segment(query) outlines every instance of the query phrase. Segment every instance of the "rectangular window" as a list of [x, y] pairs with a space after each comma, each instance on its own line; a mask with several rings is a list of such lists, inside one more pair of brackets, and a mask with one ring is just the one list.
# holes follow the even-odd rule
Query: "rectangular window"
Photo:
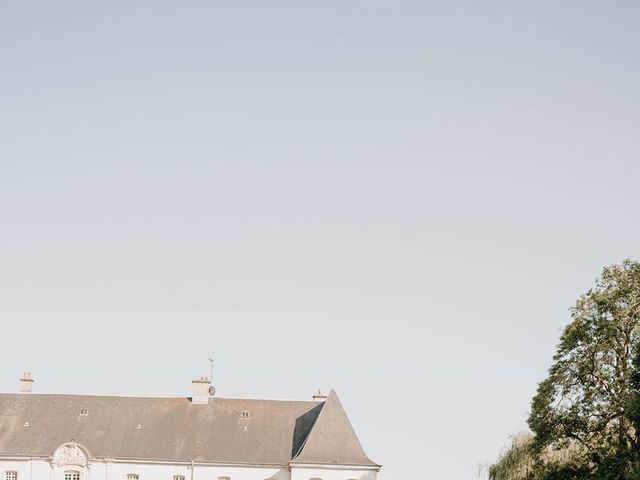
[[65, 472], [64, 476], [64, 480], [80, 480], [80, 473], [78, 472]]
[[17, 472], [13, 471], [9, 471], [5, 473], [5, 480], [16, 480], [18, 479], [18, 475]]
[[185, 480], [185, 476], [181, 475], [174, 475], [173, 478], [173, 480]]
[[127, 476], [127, 480], [139, 480], [139, 475], [137, 474], [128, 474]]

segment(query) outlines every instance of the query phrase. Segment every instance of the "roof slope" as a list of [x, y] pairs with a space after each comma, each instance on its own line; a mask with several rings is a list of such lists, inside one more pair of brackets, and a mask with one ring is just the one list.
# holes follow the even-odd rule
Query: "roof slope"
[[378, 465], [367, 457], [336, 393], [332, 390], [329, 394], [304, 444], [291, 463], [371, 466]]
[[[93, 458], [140, 459], [182, 461], [198, 461], [268, 465], [287, 465], [291, 460], [293, 451], [297, 452], [323, 407], [315, 401], [288, 401], [212, 398], [208, 405], [195, 405], [187, 398], [162, 398], [29, 394], [0, 394], [0, 455], [50, 456], [61, 444], [73, 440], [85, 446]], [[88, 409], [88, 416], [80, 415], [80, 409]], [[242, 411], [249, 412], [249, 418], [242, 418]]]

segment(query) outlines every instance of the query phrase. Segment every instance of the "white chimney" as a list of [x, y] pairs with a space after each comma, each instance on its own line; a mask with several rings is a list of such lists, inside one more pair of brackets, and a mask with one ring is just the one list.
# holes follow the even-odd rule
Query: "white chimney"
[[327, 399], [327, 395], [323, 394], [320, 389], [319, 389], [317, 393], [312, 397], [314, 401], [324, 401]]
[[192, 404], [208, 404], [210, 395], [212, 395], [214, 390], [208, 377], [205, 376], [201, 376], [200, 379], [196, 379], [192, 380]]
[[31, 372], [25, 372], [20, 380], [20, 392], [23, 393], [31, 393], [32, 391], [32, 385], [34, 381]]

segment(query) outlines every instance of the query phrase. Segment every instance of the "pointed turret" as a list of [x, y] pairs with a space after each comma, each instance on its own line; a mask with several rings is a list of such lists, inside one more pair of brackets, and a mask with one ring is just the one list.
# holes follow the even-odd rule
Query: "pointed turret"
[[316, 420], [300, 450], [290, 463], [295, 464], [325, 464], [363, 466], [376, 466], [378, 465], [367, 457], [340, 401], [335, 391], [331, 390]]

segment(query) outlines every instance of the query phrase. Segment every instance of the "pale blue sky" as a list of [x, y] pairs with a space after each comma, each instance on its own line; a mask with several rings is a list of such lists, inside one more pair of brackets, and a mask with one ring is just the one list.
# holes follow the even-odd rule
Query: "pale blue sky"
[[536, 383], [543, 377], [574, 298], [589, 288], [604, 265], [639, 256], [640, 4], [633, 2], [236, 1], [49, 2], [0, 1], [0, 391], [16, 391], [21, 372], [33, 370], [36, 391], [168, 396], [189, 394], [191, 377], [208, 372], [208, 355], [216, 357], [215, 383], [221, 396], [309, 398], [317, 388], [336, 388], [370, 456], [384, 465], [380, 480], [421, 477], [460, 480], [475, 478], [479, 464], [494, 459], [510, 434], [522, 430]]

